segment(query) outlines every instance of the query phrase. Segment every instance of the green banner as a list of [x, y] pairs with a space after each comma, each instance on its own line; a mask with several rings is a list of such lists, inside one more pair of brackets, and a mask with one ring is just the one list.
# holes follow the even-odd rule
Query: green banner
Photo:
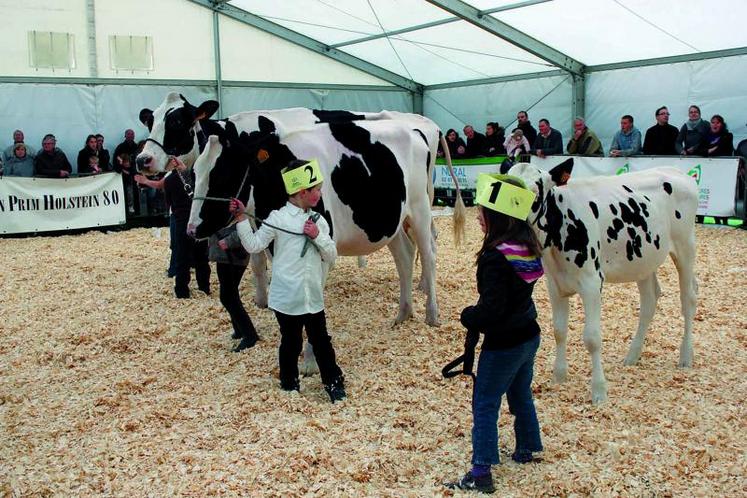
[[[484, 157], [475, 158], [467, 159], [452, 159], [452, 166], [471, 166], [476, 165], [497, 164], [501, 164], [505, 160], [507, 156], [501, 155], [502, 156]], [[439, 157], [435, 160], [437, 165], [447, 165], [445, 158]]]

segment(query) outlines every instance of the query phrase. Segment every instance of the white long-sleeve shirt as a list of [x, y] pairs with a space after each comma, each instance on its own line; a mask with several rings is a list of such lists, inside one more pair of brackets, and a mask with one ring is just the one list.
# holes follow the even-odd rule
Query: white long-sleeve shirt
[[337, 256], [336, 246], [329, 234], [329, 226], [322, 216], [316, 222], [320, 232], [314, 240], [320, 251], [310, 245], [302, 259], [301, 254], [306, 240], [304, 236], [289, 234], [268, 226], [272, 225], [297, 233], [303, 233], [304, 224], [311, 214], [289, 202], [279, 210], [272, 211], [260, 228], [254, 233], [247, 219], [235, 225], [243, 247], [250, 253], [257, 253], [267, 248], [271, 242], [275, 241], [268, 306], [272, 309], [288, 315], [297, 315], [321, 312], [324, 308], [323, 289], [326, 276], [326, 265], [331, 266]]

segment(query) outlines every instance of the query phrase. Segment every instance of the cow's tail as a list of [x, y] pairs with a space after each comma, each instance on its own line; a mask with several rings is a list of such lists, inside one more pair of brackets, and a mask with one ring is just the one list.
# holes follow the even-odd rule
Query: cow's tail
[[466, 208], [462, 198], [461, 192], [458, 181], [454, 173], [448, 145], [445, 137], [442, 133], [440, 136], [440, 140], [449, 171], [455, 185], [456, 195], [453, 218], [453, 228], [454, 242], [456, 246], [460, 246], [464, 236], [465, 230]]

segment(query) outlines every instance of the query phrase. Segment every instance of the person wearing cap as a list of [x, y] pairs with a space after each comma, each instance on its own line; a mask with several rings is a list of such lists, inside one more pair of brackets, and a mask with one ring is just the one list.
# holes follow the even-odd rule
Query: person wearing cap
[[[497, 425], [502, 395], [506, 395], [510, 411], [515, 416], [514, 427], [516, 445], [512, 460], [525, 464], [533, 460], [533, 453], [543, 449], [531, 388], [535, 355], [540, 343], [540, 329], [532, 296], [535, 283], [543, 274], [540, 244], [535, 233], [527, 221], [535, 196], [518, 177], [483, 173], [478, 176], [477, 189], [478, 221], [484, 236], [476, 258], [478, 303], [462, 310], [460, 321], [469, 333], [465, 354], [471, 351], [472, 357], [480, 333], [484, 336], [475, 379], [472, 404], [473, 423], [472, 432], [472, 469], [461, 478], [444, 484], [451, 489], [467, 489], [490, 493], [495, 490], [490, 467], [499, 463]], [[471, 374], [471, 359], [468, 373], [465, 360], [465, 373]]]
[[321, 185], [323, 178], [317, 161], [297, 161], [292, 162], [282, 170], [282, 178], [289, 198], [285, 206], [270, 213], [257, 231], [253, 232], [245, 214], [245, 207], [239, 199], [232, 199], [229, 208], [236, 220], [236, 229], [244, 249], [251, 254], [261, 252], [274, 241], [273, 265], [268, 304], [275, 313], [280, 329], [279, 364], [281, 389], [288, 391], [300, 391], [298, 360], [302, 347], [302, 328], [306, 329], [307, 336], [315, 355], [324, 387], [333, 403], [346, 397], [343, 372], [337, 364], [335, 352], [326, 327], [323, 292], [327, 271], [337, 257], [336, 243], [332, 239], [327, 221], [311, 210], [321, 200]]

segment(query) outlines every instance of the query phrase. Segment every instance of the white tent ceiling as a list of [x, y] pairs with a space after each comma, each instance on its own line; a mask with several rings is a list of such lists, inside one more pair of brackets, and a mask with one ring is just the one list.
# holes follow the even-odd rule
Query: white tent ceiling
[[225, 3], [380, 67], [423, 85], [431, 85], [557, 70], [553, 64], [466, 21], [433, 4], [465, 4], [509, 26], [587, 66], [714, 51], [747, 46], [747, 32], [743, 25], [747, 12], [747, 3], [743, 0], [592, 0], [470, 0], [462, 2], [431, 2], [423, 0], [285, 0], [272, 2], [265, 0], [231, 0]]

